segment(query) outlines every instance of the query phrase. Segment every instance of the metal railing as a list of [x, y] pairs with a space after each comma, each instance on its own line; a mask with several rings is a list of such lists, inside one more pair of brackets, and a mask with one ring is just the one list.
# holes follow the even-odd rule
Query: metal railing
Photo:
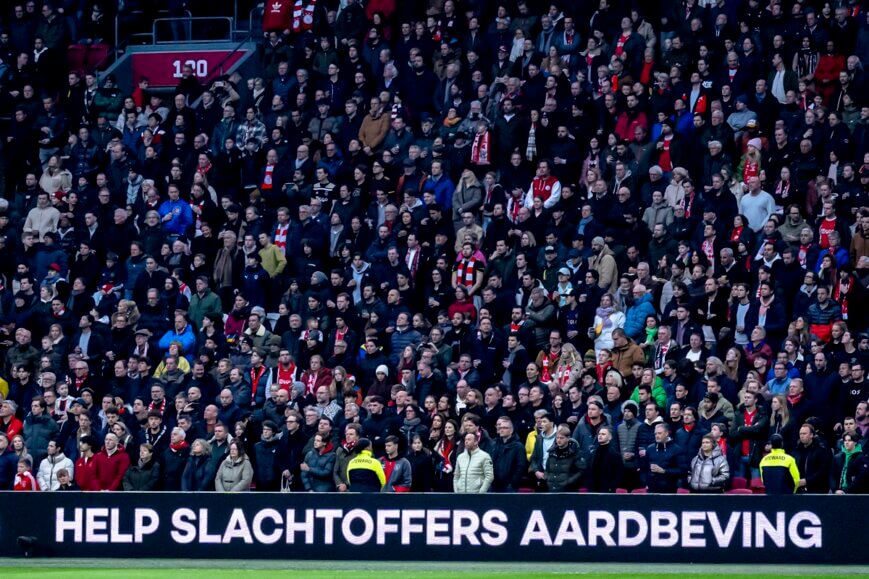
[[[187, 16], [185, 17], [170, 17], [153, 19], [152, 30], [153, 44], [160, 44], [180, 42], [191, 43], [204, 43], [218, 41], [232, 41], [234, 29], [234, 21], [232, 17], [226, 16], [219, 16], [197, 17]], [[208, 33], [209, 38], [203, 38], [199, 39], [193, 38], [193, 23], [215, 23], [219, 22], [226, 23], [226, 35], [222, 37], [215, 37], [212, 35], [213, 29], [209, 26]], [[171, 29], [173, 24], [178, 24], [186, 26], [187, 38], [174, 38], [166, 40], [159, 40], [157, 35], [158, 25], [162, 23], [167, 23]]]

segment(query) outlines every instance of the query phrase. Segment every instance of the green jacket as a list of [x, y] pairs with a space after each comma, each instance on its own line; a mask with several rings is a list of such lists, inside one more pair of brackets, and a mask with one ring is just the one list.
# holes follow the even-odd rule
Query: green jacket
[[205, 315], [218, 316], [222, 316], [222, 305], [219, 296], [207, 288], [203, 297], [196, 292], [191, 296], [189, 310], [189, 315], [197, 329], [201, 329], [203, 319]]

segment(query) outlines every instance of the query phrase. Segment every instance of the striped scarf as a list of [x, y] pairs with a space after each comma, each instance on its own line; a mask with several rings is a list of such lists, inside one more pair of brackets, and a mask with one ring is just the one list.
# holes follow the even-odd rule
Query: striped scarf
[[471, 155], [471, 162], [476, 165], [486, 165], [490, 164], [489, 150], [490, 140], [490, 134], [488, 130], [483, 133], [476, 133], [472, 146]]
[[531, 127], [528, 133], [528, 142], [525, 155], [527, 161], [532, 161], [536, 158], [537, 154], [536, 137], [536, 124], [532, 123]]
[[475, 283], [475, 275], [477, 259], [473, 256], [469, 257], [471, 258], [463, 259], [456, 264], [457, 278], [457, 283], [458, 283], [467, 287], [472, 287]]

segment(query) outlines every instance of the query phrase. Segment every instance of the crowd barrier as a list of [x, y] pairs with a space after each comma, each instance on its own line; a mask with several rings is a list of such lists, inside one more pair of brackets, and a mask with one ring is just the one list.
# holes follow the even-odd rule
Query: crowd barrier
[[231, 495], [214, 493], [0, 493], [0, 557], [182, 558], [502, 561], [869, 564], [864, 524], [869, 510], [869, 496], [749, 496], [541, 494], [537, 495], [363, 494], [248, 493]]

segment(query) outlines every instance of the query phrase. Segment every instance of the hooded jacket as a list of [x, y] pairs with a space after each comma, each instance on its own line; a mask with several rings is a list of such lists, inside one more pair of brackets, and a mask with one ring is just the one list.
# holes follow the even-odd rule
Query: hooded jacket
[[215, 477], [215, 490], [219, 492], [245, 492], [250, 490], [250, 486], [253, 479], [253, 469], [247, 456], [234, 460], [228, 456], [223, 461], [220, 466]]
[[717, 445], [713, 447], [711, 456], [706, 457], [700, 449], [697, 454], [692, 460], [688, 480], [691, 490], [698, 492], [722, 492], [730, 477], [730, 470], [728, 462]]
[[578, 443], [571, 438], [565, 447], [558, 447], [556, 443], [549, 449], [549, 457], [545, 469], [545, 478], [550, 492], [567, 492], [577, 490], [586, 469], [586, 459], [580, 452]]

